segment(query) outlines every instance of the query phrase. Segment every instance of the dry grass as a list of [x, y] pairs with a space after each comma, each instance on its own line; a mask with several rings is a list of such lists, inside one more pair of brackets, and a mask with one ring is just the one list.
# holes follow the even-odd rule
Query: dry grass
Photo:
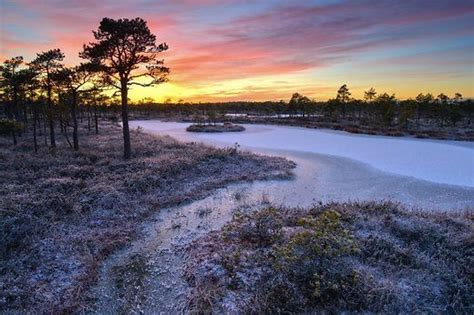
[[214, 232], [197, 241], [188, 248], [186, 277], [193, 289], [188, 299], [188, 311], [200, 313], [242, 313], [246, 314], [301, 313], [379, 313], [389, 314], [426, 313], [472, 314], [474, 310], [473, 295], [474, 235], [472, 211], [461, 214], [439, 214], [408, 211], [393, 203], [376, 203], [368, 202], [318, 205], [310, 209], [277, 209], [270, 206], [255, 212], [241, 212], [226, 226], [220, 231]]
[[27, 134], [16, 147], [9, 144], [9, 139], [0, 139], [0, 312], [61, 312], [80, 311], [87, 302], [89, 288], [96, 282], [98, 268], [103, 260], [114, 251], [136, 237], [139, 224], [149, 215], [165, 207], [204, 197], [214, 189], [234, 181], [270, 178], [288, 175], [294, 164], [284, 159], [272, 158], [237, 152], [233, 149], [216, 149], [197, 144], [184, 144], [167, 137], [155, 137], [132, 132], [133, 158], [129, 161], [123, 161], [121, 131], [116, 125], [108, 124], [102, 126], [100, 135], [90, 135], [83, 131], [80, 137], [81, 150], [75, 154], [60, 136], [58, 149], [51, 151], [44, 146], [35, 156]]

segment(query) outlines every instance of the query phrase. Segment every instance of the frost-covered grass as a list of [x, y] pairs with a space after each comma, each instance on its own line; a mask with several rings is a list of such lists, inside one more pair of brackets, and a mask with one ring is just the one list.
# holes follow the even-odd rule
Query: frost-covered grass
[[120, 128], [113, 125], [102, 125], [100, 135], [90, 135], [81, 130], [80, 140], [81, 150], [76, 153], [71, 150], [60, 135], [58, 148], [53, 152], [43, 146], [35, 156], [28, 134], [22, 137], [18, 146], [11, 145], [9, 139], [0, 139], [0, 312], [10, 312], [15, 311], [40, 313], [80, 311], [90, 298], [89, 289], [96, 281], [98, 268], [106, 257], [137, 235], [140, 224], [146, 217], [162, 208], [204, 197], [214, 189], [234, 181], [282, 177], [287, 176], [294, 164], [284, 159], [259, 156], [230, 149], [217, 149], [198, 144], [184, 144], [167, 137], [153, 137], [136, 131], [132, 132], [133, 158], [128, 161], [122, 160], [122, 141]]
[[473, 314], [474, 310], [473, 300], [474, 228], [473, 211], [460, 214], [421, 213], [408, 211], [393, 203], [368, 203], [321, 204], [309, 209], [293, 209], [268, 207], [252, 212], [237, 212], [234, 219], [220, 231], [212, 232], [188, 247], [186, 277], [192, 289], [189, 295], [187, 308], [188, 312], [207, 313], [267, 314], [284, 313], [380, 313], [388, 314], [433, 313]]

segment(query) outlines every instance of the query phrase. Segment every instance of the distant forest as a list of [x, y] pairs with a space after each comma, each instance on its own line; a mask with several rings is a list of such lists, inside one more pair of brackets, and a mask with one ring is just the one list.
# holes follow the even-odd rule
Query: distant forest
[[[151, 99], [145, 98], [137, 102], [128, 101], [131, 119], [163, 118], [171, 120], [186, 121], [197, 123], [213, 123], [225, 121], [248, 123], [272, 123], [294, 125], [300, 125], [343, 130], [355, 133], [380, 134], [393, 136], [414, 135], [420, 138], [432, 138], [466, 140], [474, 140], [473, 121], [474, 115], [474, 105], [471, 99], [464, 99], [458, 92], [450, 98], [442, 93], [435, 97], [431, 94], [419, 94], [415, 99], [399, 100], [393, 95], [385, 93], [378, 94], [374, 89], [366, 90], [364, 100], [352, 98], [348, 87], [344, 85], [335, 93], [336, 97], [327, 101], [316, 101], [296, 92], [287, 100], [255, 102], [244, 101], [191, 103], [182, 101], [176, 102], [169, 100], [162, 102], [155, 102]], [[61, 93], [61, 85], [54, 87], [53, 107], [49, 107], [47, 97], [37, 94], [38, 91], [25, 89], [15, 101], [4, 92], [0, 102], [0, 117], [17, 123], [15, 129], [17, 133], [25, 132], [29, 122], [36, 121], [36, 127], [31, 124], [31, 128], [41, 128], [38, 133], [45, 136], [47, 132], [49, 117], [60, 127], [60, 133], [67, 135], [67, 129], [72, 125], [71, 98], [76, 97], [77, 108], [76, 119], [86, 123], [89, 131], [98, 132], [100, 119], [106, 119], [119, 122], [122, 109], [121, 100], [107, 95], [100, 89], [96, 88], [77, 93]], [[5, 120], [0, 127], [0, 133], [11, 134], [11, 123], [7, 127]], [[446, 129], [452, 132], [446, 134]]]
[[[316, 120], [336, 122], [343, 121], [351, 121], [366, 125], [377, 125], [397, 127], [403, 129], [425, 125], [436, 125], [440, 127], [457, 126], [470, 126], [474, 115], [474, 108], [472, 100], [464, 100], [461, 94], [457, 93], [451, 98], [442, 93], [435, 97], [431, 94], [419, 94], [415, 99], [399, 100], [392, 94], [383, 93], [379, 94], [372, 88], [365, 92], [365, 96], [363, 100], [352, 98], [348, 87], [344, 84], [337, 92], [336, 97], [327, 101], [316, 101], [298, 93], [293, 94], [288, 101], [241, 102], [237, 101], [229, 102], [206, 103], [170, 102], [157, 103], [150, 99], [144, 99], [136, 103], [131, 104], [131, 112], [144, 115], [151, 114], [179, 114], [193, 116], [197, 120], [204, 118], [198, 116], [207, 116], [211, 119], [224, 119], [220, 116], [227, 114], [242, 118], [246, 115], [263, 116], [269, 118], [287, 118], [305, 120]], [[108, 108], [118, 107], [114, 102], [110, 102]]]
[[[464, 100], [461, 94], [457, 93], [451, 98], [442, 93], [435, 97], [431, 94], [419, 94], [415, 99], [399, 100], [392, 94], [382, 93], [378, 94], [373, 88], [367, 89], [363, 100], [352, 98], [348, 87], [344, 84], [335, 94], [335, 98], [325, 101], [316, 101], [298, 93], [293, 94], [289, 100], [257, 102], [240, 102], [202, 103], [172, 102], [156, 103], [149, 99], [144, 99], [130, 106], [131, 115], [136, 119], [159, 118], [186, 121], [203, 124], [227, 121], [246, 123], [264, 123], [303, 126], [313, 128], [326, 128], [346, 131], [354, 133], [395, 136], [411, 135], [420, 138], [428, 138], [466, 140], [474, 140], [474, 134], [472, 122], [474, 115], [474, 105], [471, 99]], [[119, 112], [119, 107], [112, 102], [107, 106], [108, 110]]]

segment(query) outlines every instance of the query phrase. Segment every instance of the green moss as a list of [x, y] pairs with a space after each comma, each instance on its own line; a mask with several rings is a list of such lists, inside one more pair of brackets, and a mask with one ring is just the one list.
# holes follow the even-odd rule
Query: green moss
[[315, 217], [310, 215], [301, 218], [297, 221], [297, 225], [305, 229], [295, 234], [286, 242], [280, 246], [274, 248], [272, 267], [279, 273], [283, 273], [289, 280], [297, 285], [310, 304], [322, 301], [332, 295], [334, 297], [345, 288], [352, 284], [352, 277], [336, 276], [338, 269], [334, 264], [338, 257], [355, 253], [358, 249], [353, 236], [341, 223], [341, 215], [336, 211], [328, 209]]

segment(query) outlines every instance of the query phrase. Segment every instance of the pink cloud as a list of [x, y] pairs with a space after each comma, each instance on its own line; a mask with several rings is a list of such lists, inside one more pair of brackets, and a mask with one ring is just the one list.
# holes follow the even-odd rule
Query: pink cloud
[[[435, 21], [450, 23], [457, 18], [472, 16], [474, 7], [467, 1], [456, 0], [450, 1], [433, 0], [407, 1], [383, 0], [346, 1], [323, 5], [312, 5], [307, 1], [281, 2], [257, 11], [247, 10], [222, 20], [217, 17], [206, 15], [208, 9], [222, 8], [224, 14], [230, 12], [233, 6], [242, 6], [242, 1], [228, 0], [189, 0], [152, 2], [139, 0], [134, 2], [103, 0], [67, 1], [54, 0], [48, 1], [18, 0], [15, 5], [22, 9], [7, 13], [1, 27], [17, 24], [45, 35], [33, 40], [27, 36], [23, 39], [17, 36], [21, 31], [10, 33], [11, 27], [2, 31], [0, 55], [14, 55], [37, 52], [58, 47], [65, 51], [68, 63], [73, 64], [79, 62], [78, 54], [83, 44], [93, 40], [92, 31], [96, 29], [102, 17], [106, 16], [115, 18], [140, 16], [146, 19], [151, 30], [156, 34], [159, 42], [167, 42], [171, 49], [163, 55], [166, 63], [171, 69], [171, 79], [183, 85], [197, 86], [230, 79], [287, 74], [312, 69], [318, 69], [340, 63], [364, 53], [369, 54], [427, 42], [438, 37], [440, 32], [425, 26]], [[451, 31], [447, 26], [443, 32], [443, 39], [473, 32], [456, 25]], [[263, 3], [249, 0], [245, 4], [254, 5]], [[384, 58], [376, 55], [374, 61]], [[251, 93], [261, 93], [254, 89]]]

